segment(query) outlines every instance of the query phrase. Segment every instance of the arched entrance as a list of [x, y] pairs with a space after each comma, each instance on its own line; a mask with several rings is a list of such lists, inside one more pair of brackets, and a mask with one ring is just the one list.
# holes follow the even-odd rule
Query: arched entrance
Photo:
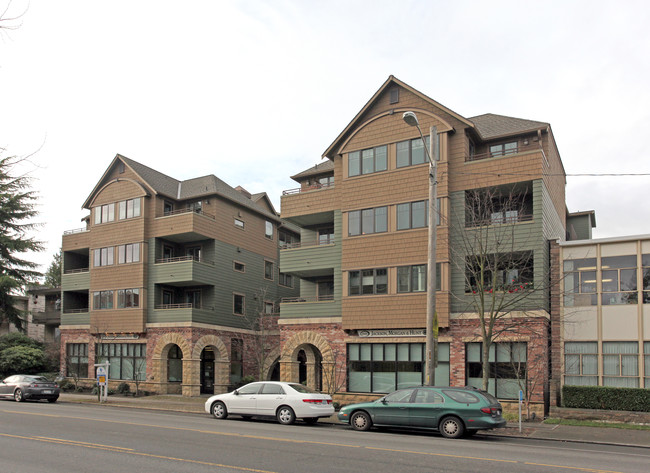
[[200, 381], [201, 385], [200, 392], [203, 394], [214, 394], [215, 370], [215, 354], [212, 347], [208, 346], [202, 350], [200, 358]]
[[284, 346], [281, 359], [281, 380], [286, 381], [303, 383], [314, 389], [326, 391], [329, 389], [328, 377], [324, 375], [324, 370], [333, 369], [334, 365], [332, 358], [332, 350], [328, 342], [321, 336], [312, 332], [300, 332], [290, 339]]

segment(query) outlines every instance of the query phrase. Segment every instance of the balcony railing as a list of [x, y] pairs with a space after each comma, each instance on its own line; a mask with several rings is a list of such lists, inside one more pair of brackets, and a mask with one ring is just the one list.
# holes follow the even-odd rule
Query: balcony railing
[[333, 183], [329, 184], [314, 184], [310, 186], [291, 189], [282, 191], [282, 195], [289, 195], [302, 193], [309, 192], [316, 190], [325, 189], [329, 188], [334, 187]]
[[320, 246], [326, 245], [330, 245], [335, 243], [335, 239], [333, 238], [324, 238], [326, 239], [308, 241], [291, 243], [280, 243], [280, 249], [287, 249], [302, 248]]
[[80, 233], [88, 231], [88, 228], [84, 227], [85, 228], [81, 228], [69, 230], [65, 230], [63, 233], [64, 235], [68, 235], [73, 234]]
[[178, 304], [162, 304], [155, 306], [156, 311], [157, 310], [165, 310], [186, 309], [194, 309], [192, 308], [201, 309], [200, 305], [195, 305], [192, 303], [180, 303]]
[[75, 269], [66, 269], [64, 272], [64, 274], [75, 274], [89, 272], [89, 268], [77, 268]]
[[465, 162], [471, 162], [485, 159], [494, 158], [505, 157], [514, 155], [526, 152], [535, 151], [540, 151], [543, 155], [544, 153], [543, 149], [540, 147], [538, 142], [532, 142], [531, 144], [525, 145], [520, 145], [514, 149], [507, 149], [494, 152], [489, 151], [481, 153], [476, 153], [466, 156]]
[[65, 309], [64, 307], [63, 313], [66, 314], [70, 314], [87, 313], [89, 312], [89, 308], [85, 308], [69, 309]]
[[213, 220], [217, 219], [213, 216], [205, 213], [201, 210], [193, 209], [189, 209], [185, 208], [187, 209], [180, 209], [169, 211], [164, 212], [163, 216], [165, 217], [170, 216], [181, 215], [179, 214], [196, 213], [202, 215], [211, 219]]
[[475, 227], [481, 227], [495, 225], [505, 225], [533, 221], [533, 214], [519, 214], [517, 215], [510, 215], [485, 219], [481, 219], [471, 220], [466, 223], [466, 227], [470, 228]]
[[211, 265], [214, 266], [215, 264], [214, 262], [200, 258], [196, 258], [192, 256], [179, 256], [181, 257], [176, 257], [162, 258], [156, 259], [156, 264], [174, 263], [178, 262], [193, 261]]
[[295, 297], [286, 297], [281, 299], [281, 303], [302, 303], [325, 302], [330, 302], [334, 301], [334, 295], [321, 295], [315, 298]]

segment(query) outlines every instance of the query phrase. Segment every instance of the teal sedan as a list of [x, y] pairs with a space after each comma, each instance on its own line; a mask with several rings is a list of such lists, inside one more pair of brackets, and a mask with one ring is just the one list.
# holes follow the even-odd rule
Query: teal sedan
[[338, 414], [338, 419], [342, 422], [350, 425], [356, 430], [366, 431], [374, 425], [386, 427], [410, 427], [420, 429], [430, 429], [439, 431], [446, 438], [456, 438], [473, 435], [479, 430], [486, 430], [505, 427], [506, 422], [502, 416], [502, 406], [495, 397], [486, 392], [470, 387], [461, 388], [453, 387], [435, 387], [423, 386], [398, 390], [372, 402], [354, 404], [343, 407]]

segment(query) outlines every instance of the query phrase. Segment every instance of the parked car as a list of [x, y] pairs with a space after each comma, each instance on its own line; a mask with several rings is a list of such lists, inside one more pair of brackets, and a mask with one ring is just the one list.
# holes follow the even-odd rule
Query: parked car
[[293, 424], [297, 418], [311, 424], [316, 423], [320, 417], [328, 417], [334, 414], [334, 407], [330, 396], [313, 390], [301, 384], [293, 383], [268, 381], [251, 383], [229, 393], [214, 395], [205, 402], [205, 411], [212, 414], [216, 419], [225, 419], [231, 414], [237, 414], [246, 419], [256, 416], [274, 417], [282, 424]]
[[52, 403], [57, 401], [60, 393], [60, 387], [55, 383], [42, 376], [28, 375], [12, 375], [0, 382], [0, 398], [12, 398], [18, 402], [26, 400], [36, 400], [47, 399], [47, 401]]
[[347, 405], [339, 411], [338, 418], [341, 422], [349, 424], [356, 430], [367, 430], [374, 426], [406, 427], [437, 430], [445, 437], [450, 438], [473, 435], [476, 431], [504, 427], [506, 423], [502, 416], [502, 406], [495, 397], [486, 392], [474, 388], [436, 387], [423, 386], [398, 390], [372, 402]]

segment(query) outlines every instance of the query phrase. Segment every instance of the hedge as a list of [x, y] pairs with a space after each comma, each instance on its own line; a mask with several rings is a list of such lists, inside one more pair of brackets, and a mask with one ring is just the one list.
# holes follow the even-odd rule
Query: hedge
[[568, 386], [564, 385], [562, 389], [563, 407], [574, 408], [614, 410], [650, 412], [650, 389], [634, 388], [621, 388], [597, 386]]

